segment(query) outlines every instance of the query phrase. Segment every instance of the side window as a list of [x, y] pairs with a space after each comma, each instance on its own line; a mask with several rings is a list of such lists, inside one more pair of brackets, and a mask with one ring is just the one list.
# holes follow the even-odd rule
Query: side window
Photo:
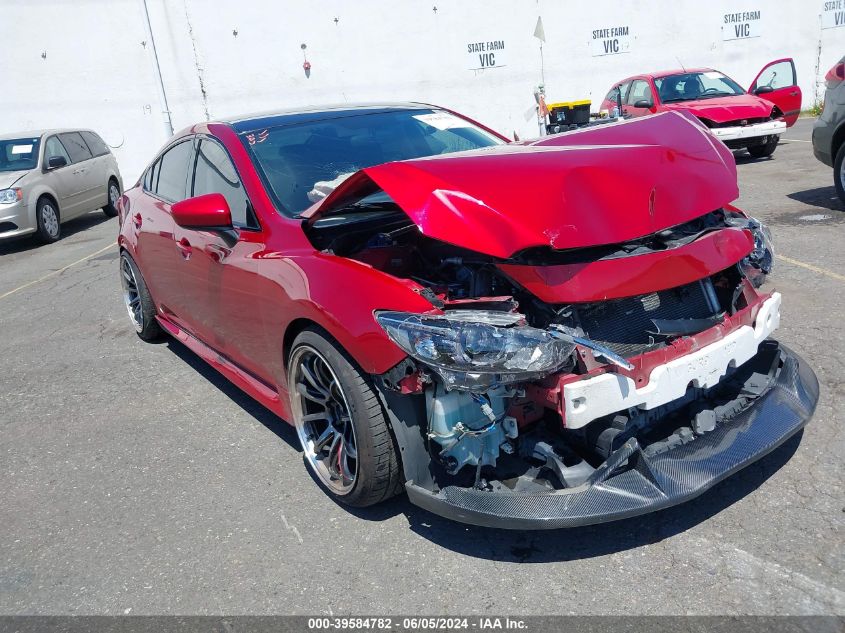
[[67, 152], [62, 144], [56, 136], [50, 136], [45, 144], [44, 159], [45, 165], [49, 159], [54, 156], [60, 156], [65, 158], [68, 164], [72, 162]]
[[792, 60], [785, 60], [766, 67], [757, 80], [755, 88], [769, 86], [774, 89], [777, 89], [796, 85], [795, 71]]
[[154, 167], [153, 180], [151, 188], [158, 196], [170, 202], [177, 202], [183, 200], [187, 197], [187, 183], [189, 160], [191, 156], [193, 143], [190, 139], [172, 147], [163, 154]]
[[80, 134], [94, 156], [101, 156], [109, 153], [109, 148], [101, 138], [95, 133], [87, 131], [81, 131]]
[[613, 87], [607, 95], [605, 99], [613, 103], [616, 103], [618, 99], [618, 93], [621, 92], [621, 100], [623, 104], [625, 101], [628, 89], [630, 86], [630, 82], [622, 84]]
[[634, 80], [631, 84], [625, 103], [632, 105], [640, 100], [645, 100], [652, 101], [652, 96], [649, 84], [644, 80]]
[[77, 132], [59, 134], [59, 138], [66, 149], [71, 158], [74, 163], [80, 162], [92, 158], [92, 154], [81, 135]]
[[255, 227], [257, 224], [252, 216], [248, 198], [234, 166], [225, 150], [218, 143], [204, 138], [200, 142], [196, 157], [196, 164], [193, 179], [193, 196], [197, 196], [212, 193], [220, 193], [225, 197], [231, 212], [234, 226]]

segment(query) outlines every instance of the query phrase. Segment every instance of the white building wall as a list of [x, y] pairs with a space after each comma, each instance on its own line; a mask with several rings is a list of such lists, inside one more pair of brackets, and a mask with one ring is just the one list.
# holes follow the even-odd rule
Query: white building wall
[[[175, 129], [210, 118], [298, 105], [385, 100], [414, 100], [440, 104], [461, 111], [505, 133], [529, 137], [537, 134], [533, 92], [541, 77], [539, 42], [533, 35], [538, 16], [542, 16], [547, 41], [543, 48], [547, 101], [592, 98], [595, 107], [614, 81], [635, 73], [685, 66], [715, 66], [747, 87], [764, 63], [780, 57], [794, 57], [806, 108], [821, 96], [823, 75], [845, 52], [845, 27], [821, 29], [821, 15], [827, 0], [655, 0], [651, 2], [631, 0], [592, 4], [570, 0], [147, 0], [163, 81]], [[167, 138], [141, 0], [0, 0], [3, 91], [0, 100], [0, 132], [59, 126], [81, 126], [97, 129], [114, 149], [128, 185]], [[612, 27], [628, 27], [628, 53], [593, 57], [592, 31]], [[504, 40], [505, 49], [496, 53], [505, 66], [471, 71], [468, 42]], [[757, 37], [723, 41], [724, 14], [760, 11], [754, 27]], [[311, 66], [310, 78], [304, 72], [302, 43]]]

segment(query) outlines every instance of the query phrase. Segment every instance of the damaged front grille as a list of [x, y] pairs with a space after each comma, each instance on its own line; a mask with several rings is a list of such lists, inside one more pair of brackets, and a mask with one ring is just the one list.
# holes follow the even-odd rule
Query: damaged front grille
[[628, 358], [665, 346], [672, 334], [659, 334], [666, 329], [658, 326], [667, 323], [691, 323], [693, 319], [705, 322], [717, 316], [721, 310], [710, 278], [675, 288], [637, 296], [588, 304], [571, 306], [567, 315], [568, 325], [581, 328], [585, 336], [624, 357]]

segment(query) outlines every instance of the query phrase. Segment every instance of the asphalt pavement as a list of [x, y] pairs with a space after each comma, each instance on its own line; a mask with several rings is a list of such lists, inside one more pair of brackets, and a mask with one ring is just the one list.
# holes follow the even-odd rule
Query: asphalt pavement
[[778, 257], [772, 283], [785, 296], [779, 338], [813, 364], [823, 388], [817, 413], [802, 435], [692, 502], [651, 515], [605, 525], [552, 532], [509, 532], [460, 525], [415, 508], [402, 496], [374, 509], [351, 511], [332, 502], [311, 480], [300, 457], [293, 429], [237, 390], [175, 341], [149, 345], [136, 338], [123, 307], [117, 271], [116, 222], [97, 212], [64, 226], [66, 238], [47, 247], [27, 241], [0, 244], [0, 614], [841, 614], [845, 614], [845, 412], [845, 208], [835, 197], [831, 170], [813, 159], [810, 142], [811, 120], [802, 120], [786, 133], [772, 159], [738, 158], [741, 196], [738, 205], [772, 226]]

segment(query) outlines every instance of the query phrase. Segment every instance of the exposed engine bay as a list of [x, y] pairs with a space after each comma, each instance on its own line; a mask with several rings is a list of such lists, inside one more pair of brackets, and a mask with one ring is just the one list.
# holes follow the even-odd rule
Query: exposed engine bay
[[[628, 242], [564, 250], [541, 247], [528, 248], [505, 260], [481, 254], [428, 237], [382, 191], [375, 191], [306, 227], [307, 236], [319, 250], [363, 263], [407, 282], [432, 304], [430, 315], [383, 311], [375, 316], [389, 337], [408, 354], [408, 359], [380, 378], [384, 389], [417, 398], [421, 433], [430, 461], [428, 486], [435, 491], [451, 485], [479, 491], [546, 492], [576, 488], [597, 478], [615, 458], [619, 469], [630, 461], [619, 453], [633, 437], [649, 456], [696, 440], [742, 412], [767, 386], [782, 366], [777, 351], [760, 344], [760, 328], [754, 324], [768, 296], [756, 292], [773, 266], [773, 253], [769, 233], [757, 221], [731, 209], [718, 209], [682, 224]], [[507, 272], [513, 267], [572, 270], [593, 262], [617, 262], [623, 266], [633, 258], [683, 248], [721, 232], [747, 241], [746, 253], [716, 272], [676, 286], [593, 301], [543, 301]], [[680, 388], [669, 379], [659, 383], [653, 375], [687, 353], [702, 350], [726, 365], [705, 370], [683, 368], [690, 380]], [[587, 403], [593, 380], [596, 394], [612, 387], [621, 408], [606, 412]], [[628, 394], [648, 385], [673, 395], [665, 402], [650, 396], [633, 401]], [[731, 346], [721, 341], [731, 332], [743, 333]], [[777, 317], [765, 316], [770, 326], [763, 338], [777, 325]], [[568, 390], [579, 388], [579, 396], [567, 397]]]

